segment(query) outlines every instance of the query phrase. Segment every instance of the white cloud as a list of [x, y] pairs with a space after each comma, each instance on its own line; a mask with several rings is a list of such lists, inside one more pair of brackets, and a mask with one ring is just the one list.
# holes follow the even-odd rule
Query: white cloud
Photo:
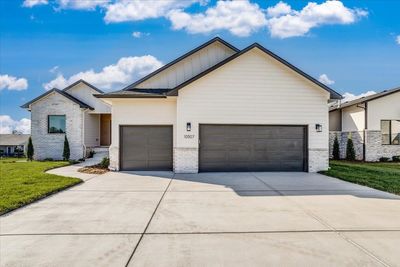
[[106, 7], [110, 2], [110, 0], [57, 0], [58, 5], [59, 5], [58, 9], [69, 9], [88, 10], [93, 10], [97, 7]]
[[59, 66], [55, 66], [53, 67], [48, 71], [51, 73], [55, 73], [59, 68]]
[[13, 90], [14, 90], [18, 91], [27, 89], [28, 85], [28, 83], [27, 79], [23, 78], [19, 78], [5, 74], [6, 75], [0, 75], [0, 91], [4, 89]]
[[344, 99], [343, 97], [342, 102], [342, 103], [354, 100], [359, 98], [364, 97], [375, 94], [377, 93], [374, 91], [367, 91], [367, 92], [359, 94], [360, 95], [355, 95], [351, 93], [347, 92], [343, 94]]
[[326, 74], [322, 74], [320, 75], [318, 80], [322, 83], [326, 85], [331, 85], [335, 83], [335, 81], [331, 80]]
[[29, 8], [39, 5], [46, 5], [48, 4], [48, 0], [25, 0], [22, 5], [23, 7], [27, 7]]
[[72, 75], [69, 78], [65, 78], [62, 74], [58, 74], [56, 78], [49, 82], [42, 85], [47, 91], [55, 87], [60, 89], [65, 87], [80, 79], [82, 79], [104, 90], [113, 89], [117, 87], [126, 85], [155, 70], [162, 66], [162, 63], [156, 58], [150, 55], [135, 57], [123, 57], [115, 64], [109, 65], [103, 68], [100, 72], [96, 72], [92, 69]]
[[19, 120], [14, 120], [8, 115], [0, 115], [0, 134], [11, 134], [14, 130], [25, 134], [29, 134], [30, 132], [31, 124], [31, 120], [26, 118], [24, 118], [18, 121]]
[[145, 19], [162, 17], [166, 15], [169, 11], [181, 8], [185, 8], [197, 2], [201, 3], [202, 5], [203, 1], [195, 0], [138, 0], [134, 1], [126, 0], [122, 0], [106, 6], [106, 14], [104, 18], [107, 23], [144, 20]]
[[207, 33], [218, 30], [227, 30], [233, 34], [239, 36], [247, 36], [253, 32], [266, 25], [265, 15], [257, 4], [253, 4], [246, 0], [244, 1], [218, 1], [215, 7], [210, 7], [203, 13], [192, 14], [184, 12], [183, 10], [174, 10], [169, 13], [168, 17], [171, 21], [174, 30], [179, 30], [184, 29], [190, 33]]
[[331, 24], [350, 24], [354, 23], [361, 18], [368, 15], [367, 11], [361, 9], [345, 7], [341, 1], [332, 0], [319, 4], [310, 1], [302, 10], [298, 11], [294, 10], [289, 6], [290, 10], [288, 10], [288, 7], [283, 8], [284, 3], [280, 2], [274, 7], [270, 8], [268, 13], [273, 17], [268, 19], [268, 27], [272, 37], [285, 38], [305, 35], [313, 28]]
[[397, 45], [398, 43], [400, 46], [400, 36], [399, 34], [396, 38]]
[[136, 31], [135, 30], [132, 34], [133, 37], [136, 38], [140, 38], [144, 36], [149, 36], [150, 34], [151, 33]]
[[289, 14], [292, 11], [291, 6], [281, 1], [274, 6], [267, 9], [267, 15], [270, 17], [277, 17], [283, 15]]

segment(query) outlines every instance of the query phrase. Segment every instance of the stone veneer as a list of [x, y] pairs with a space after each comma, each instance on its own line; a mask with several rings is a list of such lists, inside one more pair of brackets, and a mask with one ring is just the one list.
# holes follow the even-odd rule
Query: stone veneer
[[382, 157], [386, 157], [391, 158], [394, 156], [400, 155], [400, 145], [382, 145], [382, 138], [381, 133], [380, 131], [376, 131], [368, 130], [370, 131], [366, 131], [366, 139], [367, 143], [366, 150], [366, 161], [377, 161]]
[[175, 173], [197, 173], [198, 171], [198, 160], [199, 162], [198, 153], [199, 153], [198, 148], [174, 148], [173, 162], [174, 170]]
[[66, 115], [66, 133], [70, 147], [70, 158], [76, 160], [82, 158], [84, 154], [83, 142], [82, 137], [83, 125], [82, 121], [83, 117], [83, 111], [77, 104], [57, 93], [53, 93], [31, 105], [31, 135], [34, 148], [34, 159], [39, 160], [50, 158], [57, 160], [61, 160], [63, 151], [65, 134], [48, 134], [48, 115]]
[[353, 141], [356, 157], [357, 160], [363, 160], [363, 131], [339, 132], [341, 131], [330, 131], [329, 136], [329, 158], [333, 158], [332, 151], [333, 153], [333, 146], [334, 140], [337, 135], [339, 143], [340, 156], [341, 160], [346, 158], [346, 150], [348, 137], [350, 136]]
[[328, 149], [315, 149], [311, 148], [309, 149], [308, 162], [309, 172], [316, 172], [321, 171], [328, 170], [329, 164], [329, 159], [328, 155], [329, 153]]

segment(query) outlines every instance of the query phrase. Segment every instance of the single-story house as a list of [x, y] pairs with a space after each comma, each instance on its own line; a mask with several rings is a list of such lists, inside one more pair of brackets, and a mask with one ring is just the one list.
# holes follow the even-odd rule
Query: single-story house
[[332, 148], [335, 137], [338, 138], [341, 154], [341, 158], [345, 158], [348, 137], [352, 139], [354, 144], [357, 160], [377, 161], [382, 157], [391, 157], [400, 155], [400, 87], [389, 90], [386, 90], [382, 92], [337, 105], [330, 108], [329, 117], [330, 143], [330, 154], [332, 157]]
[[87, 152], [94, 148], [102, 146], [108, 147], [111, 142], [111, 107], [107, 104], [92, 95], [104, 92], [83, 80], [80, 80], [72, 84], [62, 90], [56, 88], [52, 89], [23, 105], [20, 107], [28, 109], [31, 113], [31, 133], [34, 150], [34, 159], [41, 160], [48, 158], [55, 159], [62, 159], [65, 135], [67, 135], [70, 147], [70, 155], [71, 159], [77, 159], [84, 158]]
[[17, 155], [26, 154], [28, 141], [30, 135], [28, 134], [0, 134], [0, 155], [3, 156], [13, 156]]
[[[52, 90], [51, 97], [44, 95], [24, 105], [32, 111], [32, 139], [43, 155], [49, 154], [48, 150], [57, 150], [51, 154], [57, 156], [62, 149], [59, 144], [65, 133], [75, 148], [74, 157], [82, 155], [88, 130], [86, 116], [101, 113], [111, 114], [110, 168], [114, 170], [172, 170], [178, 173], [192, 173], [207, 171], [305, 171], [314, 172], [327, 169], [329, 156], [328, 101], [340, 99], [341, 95], [257, 43], [240, 50], [220, 38], [214, 38], [121, 90], [107, 93], [102, 93], [82, 81], [70, 86], [68, 90]], [[107, 112], [98, 110], [91, 94], [107, 104]], [[94, 89], [83, 96], [77, 93], [82, 86]], [[49, 132], [52, 125], [63, 132]], [[53, 115], [64, 116], [59, 118]]]

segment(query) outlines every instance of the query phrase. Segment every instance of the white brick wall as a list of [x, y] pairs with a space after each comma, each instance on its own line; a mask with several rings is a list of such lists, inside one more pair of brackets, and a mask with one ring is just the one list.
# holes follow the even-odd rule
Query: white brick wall
[[64, 140], [65, 134], [48, 134], [48, 115], [66, 115], [66, 132], [70, 147], [70, 159], [78, 159], [83, 157], [83, 142], [82, 138], [83, 124], [82, 126], [83, 113], [82, 109], [76, 104], [62, 95], [55, 92], [36, 102], [31, 105], [31, 134], [34, 147], [34, 158], [37, 160], [42, 160], [46, 158], [52, 158], [56, 160], [62, 159]]
[[174, 172], [177, 173], [197, 173], [198, 171], [198, 154], [199, 152], [197, 148], [174, 148], [174, 153], [173, 157], [174, 165]]
[[328, 156], [329, 153], [328, 149], [310, 149], [309, 152], [309, 159], [308, 157], [309, 165], [309, 172], [316, 172], [321, 171], [328, 170], [329, 165], [329, 161]]
[[397, 156], [400, 155], [400, 146], [398, 145], [382, 145], [382, 139], [381, 132], [379, 131], [366, 131], [366, 161], [377, 161], [382, 157], [387, 157], [391, 159], [393, 156]]

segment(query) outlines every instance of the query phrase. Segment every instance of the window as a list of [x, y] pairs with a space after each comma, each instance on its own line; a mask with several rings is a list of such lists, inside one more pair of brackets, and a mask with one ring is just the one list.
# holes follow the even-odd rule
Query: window
[[49, 115], [48, 118], [48, 133], [65, 133], [66, 125], [66, 116], [64, 115]]
[[383, 120], [382, 119], [381, 124], [382, 144], [387, 145], [400, 145], [400, 120]]

